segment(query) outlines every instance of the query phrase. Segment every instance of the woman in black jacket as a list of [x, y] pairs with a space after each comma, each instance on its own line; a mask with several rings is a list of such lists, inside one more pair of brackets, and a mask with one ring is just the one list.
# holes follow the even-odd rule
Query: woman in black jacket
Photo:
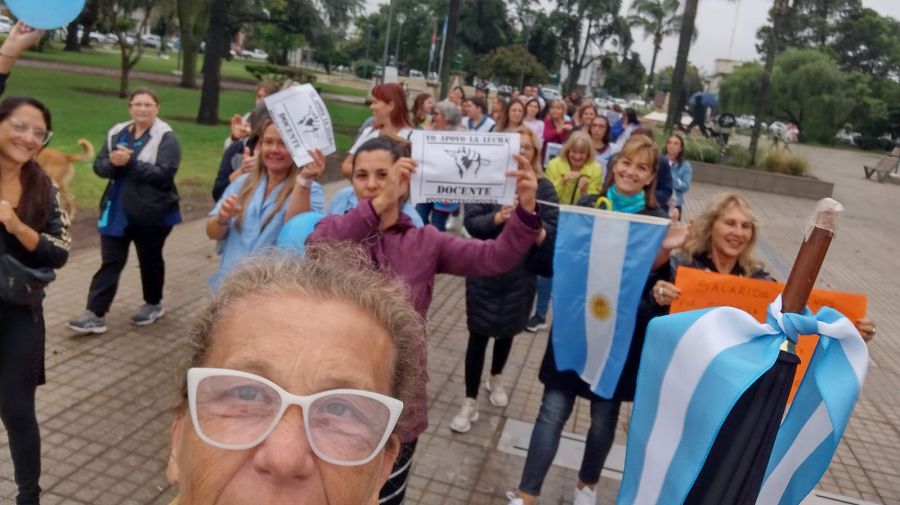
[[[58, 192], [50, 179], [33, 159], [51, 136], [51, 118], [49, 110], [38, 101], [28, 98], [11, 98], [0, 103], [0, 256], [10, 257], [30, 269], [58, 269], [67, 262], [69, 251], [69, 218], [61, 208]], [[40, 436], [35, 411], [35, 388], [45, 382], [44, 364], [45, 332], [42, 302], [43, 292], [33, 293], [28, 300], [19, 298], [13, 299], [10, 290], [0, 294], [0, 416], [7, 432], [18, 492], [16, 504], [39, 504], [40, 450]], [[4, 260], [4, 269], [16, 268]]]
[[[465, 368], [466, 395], [460, 412], [451, 420], [450, 429], [462, 433], [469, 431], [472, 422], [478, 419], [477, 399], [488, 341], [493, 336], [494, 342], [490, 377], [486, 382], [491, 404], [502, 408], [508, 404], [508, 396], [502, 381], [502, 372], [510, 353], [513, 337], [524, 330], [533, 302], [536, 289], [536, 274], [552, 276], [552, 256], [559, 210], [555, 205], [540, 205], [539, 212], [543, 225], [543, 231], [521, 265], [508, 273], [488, 278], [467, 278], [466, 285], [467, 322], [470, 334], [466, 353]], [[494, 239], [499, 235], [514, 207], [492, 204], [466, 204], [465, 227], [474, 238], [483, 240]], [[546, 202], [559, 203], [552, 183], [544, 177], [540, 169], [540, 145], [534, 131], [521, 126], [511, 131], [521, 134], [520, 152], [524, 156], [529, 157], [538, 179], [537, 199]]]
[[107, 332], [104, 315], [109, 310], [117, 289], [120, 275], [126, 263], [130, 243], [134, 241], [140, 266], [144, 303], [130, 319], [134, 325], [150, 325], [163, 315], [162, 299], [165, 272], [162, 252], [165, 241], [174, 226], [182, 221], [178, 203], [179, 198], [174, 179], [180, 163], [180, 146], [172, 128], [159, 118], [159, 97], [149, 88], [138, 88], [129, 97], [131, 120], [116, 125], [110, 130], [94, 165], [96, 175], [110, 180], [101, 201], [98, 226], [101, 237], [101, 251], [102, 265], [91, 281], [86, 311], [67, 323], [68, 327], [82, 334]]

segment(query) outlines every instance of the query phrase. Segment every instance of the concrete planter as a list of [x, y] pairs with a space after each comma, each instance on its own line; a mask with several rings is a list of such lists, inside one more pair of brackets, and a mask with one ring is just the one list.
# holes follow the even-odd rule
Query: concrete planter
[[812, 178], [787, 175], [701, 162], [691, 161], [693, 172], [692, 180], [696, 181], [742, 189], [806, 198], [816, 200], [832, 196], [834, 184]]

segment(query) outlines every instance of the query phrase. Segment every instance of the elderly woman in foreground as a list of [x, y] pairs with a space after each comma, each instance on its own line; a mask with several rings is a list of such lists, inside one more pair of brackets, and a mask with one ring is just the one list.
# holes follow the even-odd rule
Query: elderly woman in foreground
[[399, 443], [394, 431], [416, 374], [411, 346], [424, 330], [421, 319], [407, 300], [403, 284], [371, 269], [367, 258], [352, 246], [310, 245], [305, 262], [293, 256], [269, 254], [250, 259], [229, 276], [191, 329], [193, 351], [172, 427], [172, 448], [167, 471], [168, 480], [179, 487], [178, 505], [285, 503], [360, 505], [375, 503], [398, 453]]

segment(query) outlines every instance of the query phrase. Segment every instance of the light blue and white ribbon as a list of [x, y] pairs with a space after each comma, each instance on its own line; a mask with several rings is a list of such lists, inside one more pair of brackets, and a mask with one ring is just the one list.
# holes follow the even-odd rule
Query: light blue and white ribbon
[[682, 503], [700, 471], [719, 430], [732, 407], [746, 390], [775, 363], [782, 344], [786, 339], [796, 343], [798, 334], [819, 334], [820, 338], [802, 383], [779, 430], [757, 505], [797, 505], [814, 487], [826, 470], [847, 424], [864, 381], [868, 360], [866, 345], [851, 321], [836, 311], [825, 306], [815, 316], [807, 309], [804, 314], [782, 314], [780, 295], [769, 307], [766, 324], [760, 324], [752, 316], [738, 309], [725, 307], [675, 314], [655, 319], [649, 326], [640, 368], [634, 409], [629, 433], [624, 476], [617, 503], [621, 505], [654, 505]]

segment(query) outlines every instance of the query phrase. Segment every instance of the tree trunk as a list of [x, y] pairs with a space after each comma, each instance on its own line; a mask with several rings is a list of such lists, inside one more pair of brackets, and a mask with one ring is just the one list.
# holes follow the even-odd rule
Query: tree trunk
[[[67, 30], [64, 51], [76, 52], [80, 52], [80, 49], [78, 35], [79, 20], [77, 18], [67, 25]], [[86, 29], [84, 35], [90, 35]]]
[[655, 88], [654, 81], [653, 81], [655, 66], [660, 48], [656, 46], [653, 53], [650, 69], [647, 82], [646, 94], [651, 100], [654, 94], [653, 92]]
[[[133, 49], [127, 49], [123, 43], [121, 51], [121, 58], [122, 62], [121, 64], [120, 83], [119, 98], [126, 98], [128, 94], [129, 76], [131, 68], [129, 64], [130, 54]], [[123, 35], [120, 39], [124, 39]]]
[[772, 8], [773, 24], [768, 44], [764, 69], [760, 82], [760, 87], [755, 106], [754, 113], [755, 119], [752, 131], [750, 146], [751, 166], [756, 166], [756, 156], [760, 134], [762, 117], [764, 113], [771, 81], [771, 75], [777, 50], [777, 42], [780, 35], [784, 19], [788, 10], [788, 0], [775, 0]]
[[231, 0], [212, 0], [210, 8], [206, 44], [206, 50], [203, 68], [203, 83], [197, 119], [197, 124], [217, 125], [219, 121], [218, 111], [220, 94], [221, 66], [222, 60], [226, 52], [227, 40], [226, 26], [227, 20], [227, 14], [231, 6]]
[[672, 78], [669, 106], [665, 128], [666, 133], [670, 134], [676, 120], [680, 122], [681, 116], [680, 99], [684, 85], [685, 76], [695, 23], [697, 11], [698, 0], [686, 0], [679, 40], [679, 46]]
[[179, 86], [192, 89], [196, 88], [197, 62], [201, 38], [205, 33], [208, 20], [206, 13], [208, 2], [204, 0], [179, 0], [177, 6], [177, 14], [181, 30], [182, 74]]
[[440, 69], [440, 80], [441, 84], [440, 91], [440, 99], [442, 100], [446, 98], [449, 92], [449, 72], [451, 63], [455, 58], [455, 51], [461, 0], [449, 0], [447, 31], [444, 48], [444, 54], [443, 63]]

